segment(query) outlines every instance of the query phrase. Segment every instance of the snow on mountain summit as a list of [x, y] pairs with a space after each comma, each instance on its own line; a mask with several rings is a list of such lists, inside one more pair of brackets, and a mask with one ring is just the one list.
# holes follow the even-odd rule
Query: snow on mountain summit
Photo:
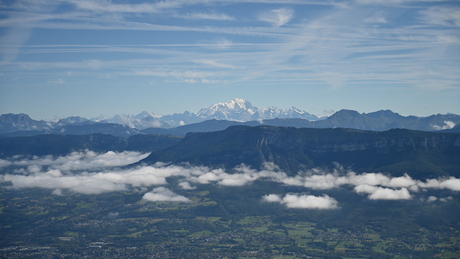
[[247, 100], [237, 98], [226, 103], [218, 103], [206, 108], [201, 109], [197, 114], [198, 117], [205, 119], [231, 120], [236, 121], [245, 121], [265, 119], [284, 118], [301, 118], [311, 120], [318, 120], [316, 116], [300, 110], [294, 107], [286, 109], [280, 109], [274, 106], [267, 108], [259, 108], [254, 106]]
[[245, 99], [236, 98], [232, 100], [224, 103], [216, 103], [206, 108], [202, 108], [198, 113], [188, 112], [180, 113], [176, 113], [172, 115], [162, 115], [144, 111], [136, 115], [128, 114], [116, 115], [110, 118], [96, 120], [100, 122], [119, 123], [137, 129], [144, 129], [150, 127], [175, 127], [188, 124], [201, 122], [207, 120], [213, 119], [220, 120], [238, 121], [243, 122], [255, 120], [265, 120], [277, 118], [300, 118], [313, 121], [318, 119], [318, 117], [307, 112], [298, 109], [294, 107], [285, 109], [281, 109], [274, 106], [266, 108], [258, 108]]
[[254, 108], [251, 103], [243, 99], [238, 99], [238, 98], [225, 103], [219, 103], [211, 105], [210, 107], [201, 109], [197, 114], [198, 117], [206, 119], [232, 120], [237, 121], [245, 121], [250, 120], [252, 115], [255, 113]]

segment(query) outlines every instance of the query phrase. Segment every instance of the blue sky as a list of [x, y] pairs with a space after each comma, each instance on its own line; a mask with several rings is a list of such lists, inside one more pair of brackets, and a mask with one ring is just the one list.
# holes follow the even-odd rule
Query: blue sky
[[218, 102], [225, 102], [235, 98], [244, 98], [259, 107], [276, 106], [280, 108], [296, 107], [316, 115], [324, 115], [342, 109], [352, 109], [361, 112], [371, 112], [383, 109], [390, 109], [403, 115], [427, 116], [433, 114], [450, 112], [460, 114], [460, 1], [424, 0], [351, 0], [347, 1], [285, 0], [214, 0], [129, 1], [125, 0], [18, 0], [14, 1], [0, 1], [0, 113], [26, 113], [35, 119], [49, 119], [77, 115], [90, 118], [102, 115], [106, 117], [118, 114], [137, 114], [144, 110], [160, 114], [181, 113], [186, 110], [194, 112]]

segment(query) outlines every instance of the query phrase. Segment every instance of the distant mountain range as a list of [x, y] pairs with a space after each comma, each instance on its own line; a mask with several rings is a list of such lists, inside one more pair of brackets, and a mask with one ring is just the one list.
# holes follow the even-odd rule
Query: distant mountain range
[[115, 123], [124, 125], [141, 130], [147, 128], [169, 128], [201, 122], [212, 119], [242, 122], [257, 120], [262, 120], [278, 118], [300, 118], [313, 121], [321, 119], [319, 117], [300, 110], [294, 107], [286, 109], [281, 109], [274, 106], [266, 108], [259, 108], [253, 105], [247, 100], [237, 98], [226, 103], [218, 103], [202, 109], [197, 113], [186, 111], [182, 114], [178, 113], [171, 115], [161, 115], [144, 111], [137, 115], [117, 115], [111, 118], [92, 118], [91, 121], [109, 123]]
[[165, 115], [143, 112], [137, 115], [117, 115], [108, 119], [97, 118], [89, 119], [77, 116], [73, 116], [55, 121], [32, 120], [27, 114], [4, 114], [0, 116], [0, 135], [7, 136], [30, 136], [44, 134], [80, 135], [100, 133], [126, 138], [133, 135], [144, 134], [185, 135], [190, 132], [206, 132], [223, 130], [230, 126], [239, 125], [255, 126], [266, 125], [302, 128], [348, 128], [364, 130], [381, 131], [398, 128], [427, 131], [441, 131], [460, 132], [460, 116], [455, 114], [438, 114], [427, 117], [405, 116], [386, 110], [369, 113], [361, 113], [351, 110], [341, 110], [328, 117], [321, 118], [295, 108], [281, 109], [276, 107], [260, 108], [254, 106], [248, 101], [241, 99], [235, 99], [229, 102], [215, 104], [207, 108], [202, 109], [196, 114], [187, 111], [181, 114]]

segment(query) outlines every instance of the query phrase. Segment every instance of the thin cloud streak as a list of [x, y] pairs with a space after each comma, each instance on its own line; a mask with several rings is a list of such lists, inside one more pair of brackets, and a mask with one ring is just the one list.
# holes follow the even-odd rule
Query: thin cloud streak
[[198, 20], [207, 20], [226, 21], [233, 21], [237, 20], [233, 17], [226, 14], [220, 13], [187, 13], [185, 14], [175, 15], [175, 17], [183, 19]]
[[[330, 105], [341, 106], [353, 103], [351, 108], [369, 111], [379, 109], [401, 109], [402, 102], [383, 101], [383, 97], [391, 98], [390, 89], [398, 89], [397, 99], [410, 100], [409, 111], [398, 111], [406, 113], [422, 112], [426, 114], [453, 112], [459, 106], [452, 102], [460, 89], [460, 75], [458, 50], [460, 45], [458, 6], [448, 1], [410, 1], [406, 0], [384, 1], [317, 1], [225, 0], [217, 1], [201, 0], [153, 1], [64, 0], [54, 1], [49, 0], [31, 1], [20, 0], [4, 4], [1, 13], [0, 25], [3, 29], [0, 40], [2, 90], [12, 94], [8, 101], [13, 113], [28, 105], [20, 105], [21, 87], [37, 87], [45, 100], [54, 94], [52, 83], [59, 83], [64, 91], [82, 83], [121, 98], [128, 97], [109, 90], [110, 86], [131, 84], [140, 90], [171, 95], [173, 88], [180, 92], [188, 91], [191, 85], [196, 86], [191, 98], [196, 102], [203, 101], [203, 96], [219, 88], [224, 89], [217, 94], [226, 96], [235, 88], [243, 98], [262, 98], [256, 93], [268, 89], [266, 101], [284, 102], [275, 97], [277, 92], [292, 93], [294, 104], [309, 106], [302, 109], [330, 109]], [[428, 92], [451, 101], [432, 104], [425, 110], [421, 99], [428, 100]], [[300, 96], [325, 95], [327, 102], [313, 101], [303, 105]], [[378, 102], [370, 104], [351, 98], [372, 99], [376, 94], [382, 97]], [[159, 103], [145, 101], [129, 106], [135, 109]], [[167, 108], [172, 112], [188, 108], [171, 103]], [[178, 74], [190, 72], [207, 76], [196, 77]], [[51, 109], [42, 107], [40, 112], [44, 113]], [[81, 104], [77, 109], [91, 109]], [[68, 70], [74, 74], [65, 78]], [[338, 98], [343, 92], [348, 98]], [[345, 103], [339, 104], [333, 101], [338, 99]], [[383, 107], [389, 103], [396, 108]]]
[[87, 0], [67, 0], [67, 2], [74, 4], [77, 8], [82, 9], [89, 10], [95, 12], [110, 12], [133, 13], [156, 13], [166, 10], [164, 9], [177, 8], [181, 6], [180, 1], [162, 1], [155, 3], [129, 4], [115, 4], [110, 1], [104, 0], [95, 1]]
[[426, 24], [431, 25], [435, 25], [449, 27], [460, 27], [460, 7], [456, 6], [443, 7], [439, 6], [437, 7], [432, 7], [425, 11], [421, 11], [422, 17]]
[[[389, 77], [393, 81], [433, 90], [457, 88], [460, 78], [456, 69], [436, 69], [432, 66], [433, 60], [443, 61], [448, 66], [453, 57], [437, 55], [439, 44], [458, 44], [459, 39], [452, 38], [444, 43], [439, 42], [439, 32], [429, 28], [424, 29], [407, 27], [393, 29], [362, 26], [356, 22], [365, 20], [369, 22], [390, 23], [381, 12], [376, 12], [370, 19], [366, 12], [360, 15], [362, 7], [358, 6], [333, 10], [330, 14], [302, 25], [297, 28], [284, 28], [284, 24], [288, 23], [293, 17], [293, 11], [285, 8], [275, 9], [266, 13], [258, 18], [273, 24], [275, 28], [252, 27], [195, 27], [162, 25], [129, 21], [125, 19], [102, 19], [81, 10], [89, 10], [115, 12], [126, 10], [126, 12], [142, 12], [143, 4], [124, 5], [111, 3], [107, 1], [72, 1], [81, 11], [62, 14], [34, 14], [30, 16], [34, 21], [33, 28], [62, 29], [111, 30], [137, 30], [179, 32], [183, 31], [252, 36], [282, 37], [288, 40], [279, 47], [274, 47], [263, 52], [242, 53], [236, 56], [231, 52], [227, 52], [224, 59], [219, 58], [220, 62], [229, 68], [244, 67], [244, 71], [239, 70], [229, 74], [224, 78], [206, 78], [211, 82], [248, 82], [276, 76], [278, 80], [283, 79], [288, 80], [296, 79], [300, 84], [305, 78], [305, 72], [283, 74], [288, 70], [307, 71], [309, 78], [327, 83], [335, 90], [357, 81], [363, 82], [386, 81]], [[194, 53], [187, 51], [166, 52], [171, 56], [161, 62], [182, 66], [188, 61], [203, 60], [217, 60], [215, 55], [224, 56], [221, 51], [214, 53], [209, 49], [203, 49]], [[429, 23], [449, 25], [457, 23], [455, 19], [458, 9], [432, 8], [419, 14]], [[113, 46], [103, 51], [118, 53], [132, 53], [161, 54], [161, 49], [131, 48]], [[195, 3], [176, 2], [167, 4], [149, 4], [145, 12], [165, 10]], [[19, 52], [16, 42], [4, 42], [4, 46], [14, 46], [4, 49], [5, 60], [14, 60]], [[400, 51], [409, 49], [418, 51], [404, 54], [382, 53], [386, 50]], [[303, 57], [303, 64], [289, 64], [289, 60], [296, 57]], [[3, 22], [3, 26], [20, 22], [21, 18]], [[55, 53], [69, 53], [80, 51], [75, 49], [64, 51], [55, 50]], [[427, 69], [438, 79], [427, 79]], [[195, 13], [197, 18], [201, 15], [205, 17], [206, 13]], [[422, 78], [412, 71], [421, 71]], [[366, 49], [370, 50], [367, 55], [362, 56]], [[375, 4], [375, 2], [366, 2], [366, 4]], [[11, 35], [5, 39], [14, 39]], [[198, 67], [204, 71], [207, 67]], [[21, 41], [27, 39], [27, 34]], [[443, 20], [439, 17], [448, 17]], [[309, 60], [316, 61], [310, 64]], [[119, 69], [130, 69], [121, 67]]]

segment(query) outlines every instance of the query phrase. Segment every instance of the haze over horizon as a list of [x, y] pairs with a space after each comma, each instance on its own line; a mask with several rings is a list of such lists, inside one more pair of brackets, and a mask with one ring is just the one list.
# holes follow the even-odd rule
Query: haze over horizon
[[460, 113], [460, 5], [458, 1], [416, 0], [382, 1], [375, 0], [325, 1], [284, 1], [198, 0], [144, 1], [74, 0], [44, 1], [20, 0], [16, 1], [0, 1], [0, 113], [26, 113], [34, 119], [48, 120], [76, 115], [88, 118], [101, 116], [108, 117], [118, 114], [136, 114], [147, 111], [165, 115], [187, 111], [196, 112], [215, 103], [224, 103], [237, 98], [242, 98], [261, 108], [272, 106], [283, 108], [295, 107], [316, 115], [329, 115], [334, 111], [349, 109], [364, 113], [389, 109], [402, 115], [428, 116], [433, 114]]

